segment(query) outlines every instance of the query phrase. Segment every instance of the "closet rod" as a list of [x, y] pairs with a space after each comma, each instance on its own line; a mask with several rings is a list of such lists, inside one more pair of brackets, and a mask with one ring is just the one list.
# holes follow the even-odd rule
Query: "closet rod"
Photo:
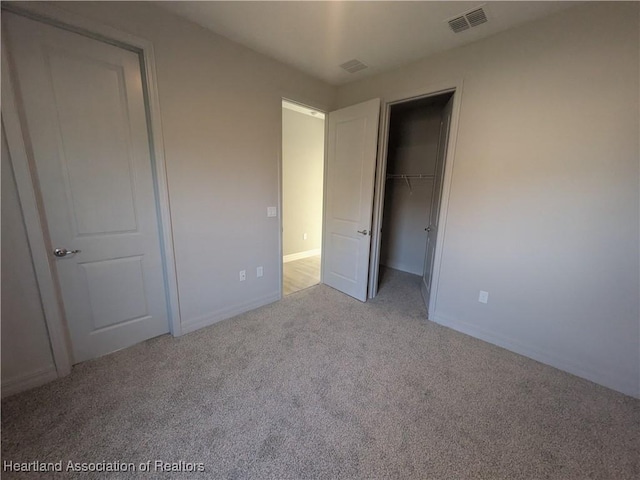
[[387, 174], [386, 178], [389, 179], [396, 179], [394, 178], [403, 179], [411, 179], [415, 178], [426, 179], [431, 179], [435, 178], [435, 175], [425, 174]]

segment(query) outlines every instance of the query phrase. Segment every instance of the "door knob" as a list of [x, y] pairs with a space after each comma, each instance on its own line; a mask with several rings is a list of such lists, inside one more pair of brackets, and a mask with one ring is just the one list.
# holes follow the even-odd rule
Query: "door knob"
[[365, 229], [366, 230], [357, 231], [357, 233], [359, 233], [363, 235], [368, 235], [369, 232]]
[[80, 253], [82, 251], [77, 249], [75, 250], [68, 250], [65, 248], [57, 248], [53, 251], [54, 256], [61, 258], [61, 257], [65, 257], [72, 254]]
[[426, 228], [425, 227], [425, 231], [430, 232], [431, 231], [431, 227], [430, 226]]

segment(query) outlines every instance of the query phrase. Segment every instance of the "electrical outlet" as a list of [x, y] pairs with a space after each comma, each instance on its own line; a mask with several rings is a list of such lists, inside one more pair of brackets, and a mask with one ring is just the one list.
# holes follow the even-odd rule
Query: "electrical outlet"
[[267, 207], [267, 217], [276, 217], [277, 215], [277, 207], [273, 206], [269, 207]]
[[306, 234], [305, 232], [303, 235], [303, 240], [307, 240], [308, 236], [307, 232]]
[[263, 277], [263, 268], [262, 266], [258, 266], [256, 270], [256, 274], [257, 278]]
[[241, 282], [246, 280], [246, 270], [241, 270], [239, 273], [239, 279]]
[[479, 293], [478, 301], [481, 303], [487, 304], [488, 302], [489, 293], [481, 290]]

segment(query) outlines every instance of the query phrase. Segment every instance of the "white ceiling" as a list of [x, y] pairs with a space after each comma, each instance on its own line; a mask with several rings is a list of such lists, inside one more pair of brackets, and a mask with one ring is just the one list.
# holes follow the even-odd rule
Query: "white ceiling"
[[[436, 53], [479, 40], [499, 32], [567, 8], [577, 2], [543, 1], [539, 2], [399, 1], [300, 1], [286, 2], [264, 1], [180, 1], [176, 2], [158, 2], [159, 6], [186, 18], [245, 46], [297, 68], [315, 77], [336, 85], [374, 75]], [[450, 30], [447, 20], [483, 4], [489, 22], [457, 34]], [[353, 74], [344, 71], [338, 65], [355, 58], [367, 64], [369, 68]]]

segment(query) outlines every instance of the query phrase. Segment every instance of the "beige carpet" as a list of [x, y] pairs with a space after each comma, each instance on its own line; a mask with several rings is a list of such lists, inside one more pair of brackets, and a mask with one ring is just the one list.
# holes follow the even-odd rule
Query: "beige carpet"
[[[321, 285], [291, 295], [279, 302], [178, 339], [162, 337], [74, 368], [72, 375], [40, 388], [5, 400], [2, 404], [2, 461], [145, 462], [149, 460], [204, 462], [204, 474], [81, 474], [80, 478], [174, 478], [267, 479], [545, 479], [640, 479], [640, 405], [639, 401], [424, 320], [418, 277], [387, 271], [378, 299], [363, 304]], [[5, 474], [2, 478], [21, 478], [23, 474]], [[43, 475], [23, 475], [27, 478], [51, 478]]]

